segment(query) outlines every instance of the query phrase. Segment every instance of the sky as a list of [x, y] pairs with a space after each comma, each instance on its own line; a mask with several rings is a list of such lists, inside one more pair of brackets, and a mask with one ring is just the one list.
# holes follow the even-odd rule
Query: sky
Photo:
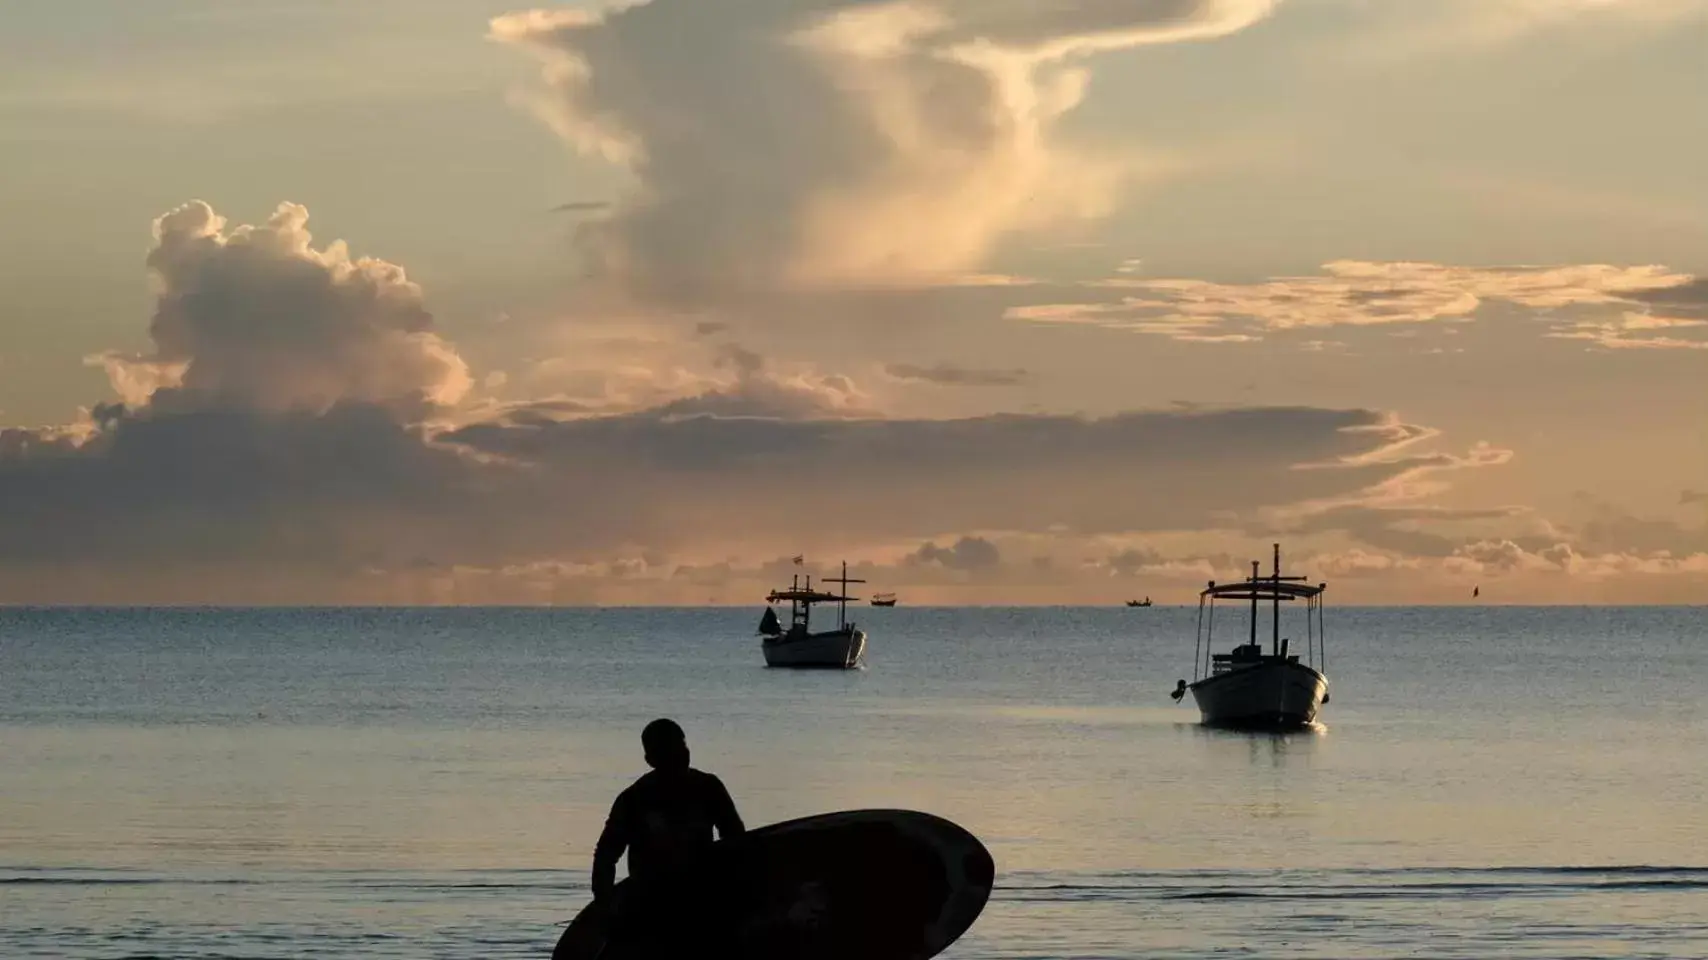
[[1282, 545], [1285, 565], [1350, 603], [1506, 603], [1704, 603], [1708, 585], [1708, 0], [663, 0], [554, 6], [468, 0], [10, 0], [0, 13], [0, 603], [753, 603], [802, 568], [823, 575], [839, 564], [910, 604], [1184, 603]]

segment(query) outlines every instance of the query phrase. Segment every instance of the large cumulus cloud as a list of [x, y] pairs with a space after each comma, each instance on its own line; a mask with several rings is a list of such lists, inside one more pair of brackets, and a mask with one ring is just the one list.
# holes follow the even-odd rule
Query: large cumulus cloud
[[[979, 267], [1004, 236], [1109, 213], [1129, 178], [1174, 167], [1137, 147], [1101, 152], [1066, 136], [1063, 120], [1083, 102], [1090, 87], [1092, 55], [1157, 44], [1207, 40], [1243, 31], [1280, 9], [1282, 0], [731, 0], [628, 0], [599, 6], [520, 11], [493, 20], [491, 35], [536, 53], [545, 67], [544, 89], [530, 98], [538, 113], [577, 149], [619, 165], [631, 175], [631, 188], [608, 212], [583, 226], [584, 251], [598, 270], [652, 296], [700, 301], [714, 293], [789, 284], [861, 286], [943, 281]], [[1459, 0], [1344, 2], [1334, 18], [1365, 25], [1347, 43], [1364, 54], [1388, 50], [1387, 30], [1405, 46], [1476, 46], [1549, 28], [1672, 23], [1708, 12], [1708, 0]]]
[[[429, 444], [426, 420], [457, 405], [471, 386], [468, 365], [435, 331], [420, 288], [394, 263], [352, 256], [342, 241], [315, 248], [302, 206], [283, 203], [262, 225], [229, 226], [210, 206], [198, 200], [158, 217], [146, 263], [157, 293], [149, 331], [155, 349], [144, 356], [101, 355], [119, 402], [97, 403], [82, 423], [46, 430], [12, 429], [0, 433], [0, 498], [6, 502], [0, 560], [13, 569], [111, 576], [190, 576], [185, 572], [321, 565], [330, 559], [404, 555], [428, 548], [423, 537], [443, 538], [417, 522], [470, 503], [464, 485], [482, 483], [465, 456]], [[479, 522], [465, 512], [466, 535], [478, 544]]]
[[636, 187], [605, 219], [587, 224], [582, 235], [598, 267], [651, 295], [693, 297], [720, 290], [789, 284], [882, 284], [942, 277], [974, 267], [1006, 232], [1106, 211], [1129, 163], [1099, 158], [1062, 140], [1057, 122], [1083, 98], [1088, 78], [1078, 58], [1097, 51], [1225, 35], [1267, 16], [1276, 0], [1100, 0], [1065, 3], [1026, 3], [1004, 0], [765, 0], [737, 3], [653, 0], [598, 9], [536, 10], [495, 19], [493, 36], [534, 49], [547, 62], [549, 93], [537, 104], [548, 121], [581, 149], [627, 167]]
[[135, 358], [112, 353], [100, 357], [118, 393], [128, 403], [170, 402], [182, 406], [319, 412], [343, 401], [415, 408], [455, 405], [472, 385], [466, 363], [435, 331], [421, 291], [397, 265], [373, 258], [352, 258], [342, 241], [317, 250], [307, 229], [308, 210], [297, 204], [281, 204], [265, 224], [232, 228], [207, 204], [198, 200], [157, 218], [147, 264], [157, 284], [156, 309], [149, 329], [155, 352]]

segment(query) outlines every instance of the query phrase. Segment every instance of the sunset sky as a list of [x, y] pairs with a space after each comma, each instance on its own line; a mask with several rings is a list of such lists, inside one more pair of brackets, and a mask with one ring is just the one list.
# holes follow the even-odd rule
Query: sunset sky
[[535, 7], [484, 0], [9, 0], [0, 24], [0, 603], [760, 603], [802, 553], [818, 574], [842, 560], [907, 603], [1182, 603], [1282, 543], [1287, 563], [1352, 603], [1536, 603], [1708, 603], [1708, 0], [665, 0]]

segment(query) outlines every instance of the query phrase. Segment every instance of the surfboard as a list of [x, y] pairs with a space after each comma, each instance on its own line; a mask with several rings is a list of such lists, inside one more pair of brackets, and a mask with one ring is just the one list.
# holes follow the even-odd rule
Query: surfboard
[[[984, 908], [994, 882], [994, 860], [982, 843], [964, 828], [939, 816], [908, 810], [854, 810], [819, 815], [766, 826], [712, 845], [704, 861], [676, 885], [652, 926], [667, 925], [678, 943], [695, 944], [699, 955], [733, 954], [744, 960], [925, 960], [943, 951], [968, 930]], [[609, 898], [589, 904], [571, 922], [553, 950], [553, 960], [649, 960], [654, 948], [618, 928], [608, 901], [622, 903], [633, 881], [624, 879]]]

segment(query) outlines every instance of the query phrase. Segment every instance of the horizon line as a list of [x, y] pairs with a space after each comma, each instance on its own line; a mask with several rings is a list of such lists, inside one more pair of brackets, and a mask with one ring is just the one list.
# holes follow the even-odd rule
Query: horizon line
[[[749, 603], [724, 602], [655, 604], [637, 603], [338, 603], [110, 602], [69, 603], [0, 601], [0, 610], [67, 611], [152, 610], [180, 611], [307, 610], [610, 610], [679, 610], [742, 609], [767, 605], [762, 600]], [[1335, 605], [1336, 610], [1498, 607], [1504, 609], [1574, 609], [1597, 608], [1616, 609], [1649, 608], [1708, 609], [1708, 602], [1550, 603], [1490, 602], [1462, 603], [1360, 603]], [[986, 610], [1057, 609], [1125, 610], [1134, 609], [1196, 609], [1197, 603], [1155, 603], [1149, 608], [1128, 608], [1123, 600], [1106, 603], [923, 603], [876, 608], [866, 603], [849, 603], [851, 607], [890, 610], [933, 610], [982, 609]], [[1230, 610], [1240, 604], [1222, 604]]]

